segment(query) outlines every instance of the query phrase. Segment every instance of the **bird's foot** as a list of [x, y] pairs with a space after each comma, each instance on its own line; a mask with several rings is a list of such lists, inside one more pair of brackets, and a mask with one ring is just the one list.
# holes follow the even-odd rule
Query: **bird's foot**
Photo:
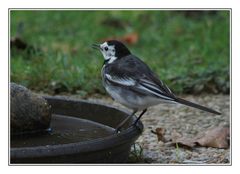
[[121, 127], [117, 127], [114, 131], [115, 134], [117, 134], [121, 132]]
[[[142, 130], [141, 129], [138, 125], [138, 120], [137, 120], [130, 126], [133, 127], [134, 127], [138, 129], [138, 130]], [[115, 134], [120, 133], [122, 128], [123, 127], [117, 127], [114, 131]]]
[[131, 126], [131, 127], [135, 127], [136, 128], [140, 131], [141, 131], [141, 129], [138, 125], [138, 120], [136, 120]]

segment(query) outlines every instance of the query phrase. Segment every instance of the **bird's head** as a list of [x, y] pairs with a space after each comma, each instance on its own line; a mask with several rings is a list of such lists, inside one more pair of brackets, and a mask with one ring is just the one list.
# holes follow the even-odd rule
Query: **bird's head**
[[127, 56], [131, 54], [127, 47], [121, 42], [116, 40], [110, 40], [100, 44], [93, 44], [93, 46], [92, 47], [101, 51], [105, 60], [106, 61], [104, 62], [111, 63], [117, 59], [119, 59], [123, 57]]

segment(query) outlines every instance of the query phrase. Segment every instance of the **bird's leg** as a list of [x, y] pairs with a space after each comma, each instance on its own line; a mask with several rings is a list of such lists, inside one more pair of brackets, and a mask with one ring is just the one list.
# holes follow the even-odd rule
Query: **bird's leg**
[[147, 110], [148, 109], [144, 109], [137, 119], [135, 121], [133, 125], [135, 126], [137, 123]]
[[116, 127], [115, 132], [116, 133], [118, 133], [124, 124], [138, 111], [136, 110], [134, 110], [131, 115], [130, 115], [127, 117]]

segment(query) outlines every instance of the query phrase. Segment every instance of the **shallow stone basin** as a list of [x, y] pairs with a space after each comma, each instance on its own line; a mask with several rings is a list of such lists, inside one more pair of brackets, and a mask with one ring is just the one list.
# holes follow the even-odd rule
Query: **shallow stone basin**
[[110, 106], [81, 100], [75, 100], [63, 97], [44, 97], [52, 107], [52, 115], [51, 128], [50, 132], [46, 133], [26, 136], [26, 135], [14, 137], [11, 138], [10, 145], [11, 146], [10, 155], [11, 164], [20, 163], [24, 164], [29, 163], [41, 164], [44, 163], [70, 163], [74, 164], [79, 163], [123, 163], [127, 161], [131, 146], [139, 136], [143, 130], [143, 126], [140, 121], [137, 126], [131, 126], [131, 125], [137, 117], [134, 117], [127, 122], [120, 133], [116, 134], [114, 131], [115, 127], [130, 114]]

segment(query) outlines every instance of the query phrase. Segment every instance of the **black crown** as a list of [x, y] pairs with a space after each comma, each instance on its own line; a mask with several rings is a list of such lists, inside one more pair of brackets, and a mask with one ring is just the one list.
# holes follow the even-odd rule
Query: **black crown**
[[115, 48], [115, 52], [116, 50], [115, 56], [118, 58], [122, 58], [122, 57], [130, 55], [131, 53], [127, 47], [121, 42], [116, 40], [111, 40], [107, 41], [108, 46], [109, 45], [113, 45]]

